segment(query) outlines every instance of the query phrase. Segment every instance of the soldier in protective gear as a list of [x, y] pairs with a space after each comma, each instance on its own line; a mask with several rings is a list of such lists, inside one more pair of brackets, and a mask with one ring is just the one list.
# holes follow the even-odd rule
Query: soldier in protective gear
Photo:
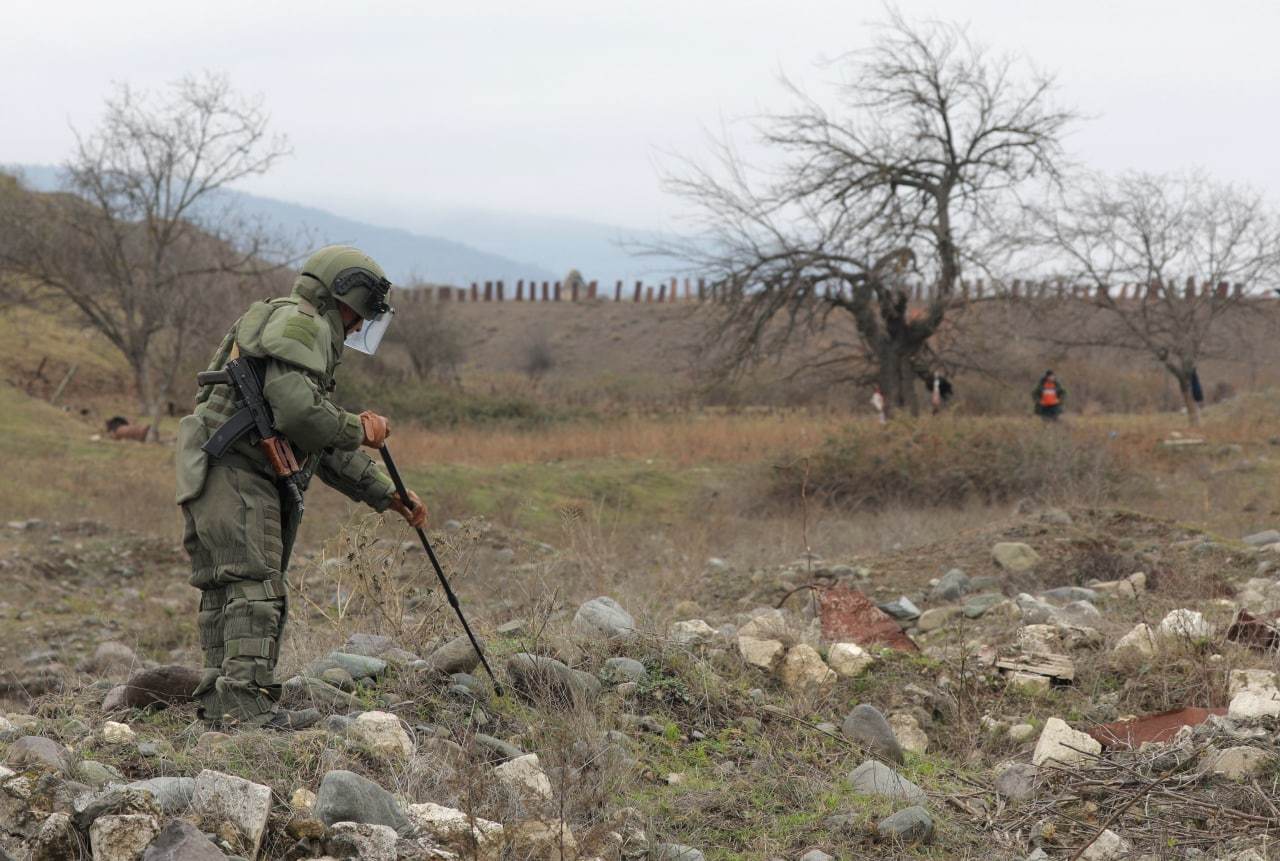
[[[231, 385], [219, 384], [200, 388], [194, 413], [180, 421], [177, 451], [177, 496], [185, 521], [184, 545], [192, 561], [191, 583], [202, 591], [198, 619], [205, 669], [196, 694], [202, 719], [211, 724], [298, 729], [319, 719], [315, 710], [288, 711], [276, 707], [281, 692], [274, 673], [287, 614], [286, 572], [300, 514], [279, 488], [275, 472], [253, 433], [241, 437], [220, 457], [210, 457], [201, 446], [239, 408]], [[289, 296], [253, 304], [225, 336], [208, 367], [214, 372], [234, 358], [249, 358], [271, 411], [277, 433], [287, 439], [300, 466], [299, 485], [304, 488], [313, 475], [349, 497], [381, 512], [391, 507], [416, 527], [425, 524], [427, 509], [410, 490], [411, 509], [398, 497], [387, 475], [360, 446], [380, 447], [390, 432], [387, 419], [372, 412], [347, 413], [329, 399], [344, 344], [368, 353], [375, 352], [393, 312], [387, 301], [390, 286], [382, 269], [368, 256], [349, 246], [328, 246], [306, 260]]]

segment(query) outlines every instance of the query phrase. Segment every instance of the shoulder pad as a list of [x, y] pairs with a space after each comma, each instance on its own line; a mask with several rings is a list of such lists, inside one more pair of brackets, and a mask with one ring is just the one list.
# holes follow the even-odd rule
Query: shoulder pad
[[320, 377], [325, 377], [331, 372], [332, 338], [329, 326], [315, 315], [300, 307], [296, 299], [289, 298], [254, 303], [242, 318], [237, 330], [237, 341], [243, 354], [261, 357], [270, 357], [302, 368]]

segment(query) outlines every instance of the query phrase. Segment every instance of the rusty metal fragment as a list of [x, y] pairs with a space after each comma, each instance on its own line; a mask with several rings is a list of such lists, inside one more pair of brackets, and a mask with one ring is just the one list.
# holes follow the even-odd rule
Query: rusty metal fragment
[[1227, 714], [1227, 708], [1208, 709], [1196, 707], [1189, 707], [1181, 709], [1120, 721], [1098, 725], [1086, 731], [1105, 748], [1135, 748], [1146, 742], [1166, 742], [1172, 739], [1182, 727], [1199, 725], [1213, 715], [1222, 716]]
[[861, 646], [884, 645], [901, 651], [918, 652], [920, 648], [901, 629], [897, 622], [860, 591], [843, 585], [838, 585], [820, 591], [820, 613], [823, 636], [828, 642], [853, 642]]

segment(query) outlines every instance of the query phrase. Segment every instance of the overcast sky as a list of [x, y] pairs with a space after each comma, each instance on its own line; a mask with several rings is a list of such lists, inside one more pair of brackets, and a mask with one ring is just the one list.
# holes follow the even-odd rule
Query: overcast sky
[[[150, 88], [203, 68], [225, 72], [238, 89], [263, 95], [276, 129], [288, 135], [296, 152], [270, 174], [245, 185], [250, 190], [374, 220], [381, 211], [460, 206], [573, 216], [636, 227], [663, 227], [674, 206], [659, 187], [657, 166], [664, 152], [705, 152], [705, 130], [785, 103], [776, 78], [781, 71], [817, 90], [833, 75], [815, 62], [866, 44], [884, 8], [877, 2], [748, 2], [744, 0], [468, 2], [181, 2], [6, 0], [0, 58], [0, 162], [60, 162], [72, 144], [69, 126], [92, 128], [112, 80]], [[1093, 116], [1068, 141], [1075, 156], [1099, 168], [1166, 170], [1200, 165], [1220, 177], [1251, 182], [1280, 199], [1280, 49], [1280, 3], [1248, 0], [1105, 0], [1046, 3], [1021, 0], [902, 0], [898, 7], [910, 17], [942, 17], [969, 23], [972, 36], [993, 48], [1024, 53], [1059, 76], [1061, 100]]]

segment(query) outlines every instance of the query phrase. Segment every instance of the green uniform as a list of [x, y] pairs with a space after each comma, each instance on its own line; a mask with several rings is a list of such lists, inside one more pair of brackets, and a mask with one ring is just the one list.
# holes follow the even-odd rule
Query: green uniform
[[[204, 656], [204, 675], [196, 694], [204, 718], [215, 721], [226, 718], [250, 724], [269, 719], [281, 692], [274, 673], [287, 612], [286, 570], [299, 519], [292, 505], [283, 503], [274, 474], [253, 433], [239, 439], [222, 458], [209, 458], [200, 447], [238, 407], [228, 384], [201, 388], [194, 413], [180, 421], [177, 454], [177, 496], [185, 521], [184, 545], [192, 561], [191, 584], [201, 590], [199, 629]], [[261, 360], [264, 394], [273, 412], [276, 430], [290, 441], [302, 470], [301, 487], [314, 476], [351, 498], [383, 512], [392, 501], [393, 485], [379, 465], [358, 449], [364, 437], [359, 417], [338, 407], [330, 398], [344, 340], [342, 319], [326, 282], [305, 273], [296, 280], [290, 297], [254, 303], [226, 335], [208, 367], [218, 371], [235, 354]]]

